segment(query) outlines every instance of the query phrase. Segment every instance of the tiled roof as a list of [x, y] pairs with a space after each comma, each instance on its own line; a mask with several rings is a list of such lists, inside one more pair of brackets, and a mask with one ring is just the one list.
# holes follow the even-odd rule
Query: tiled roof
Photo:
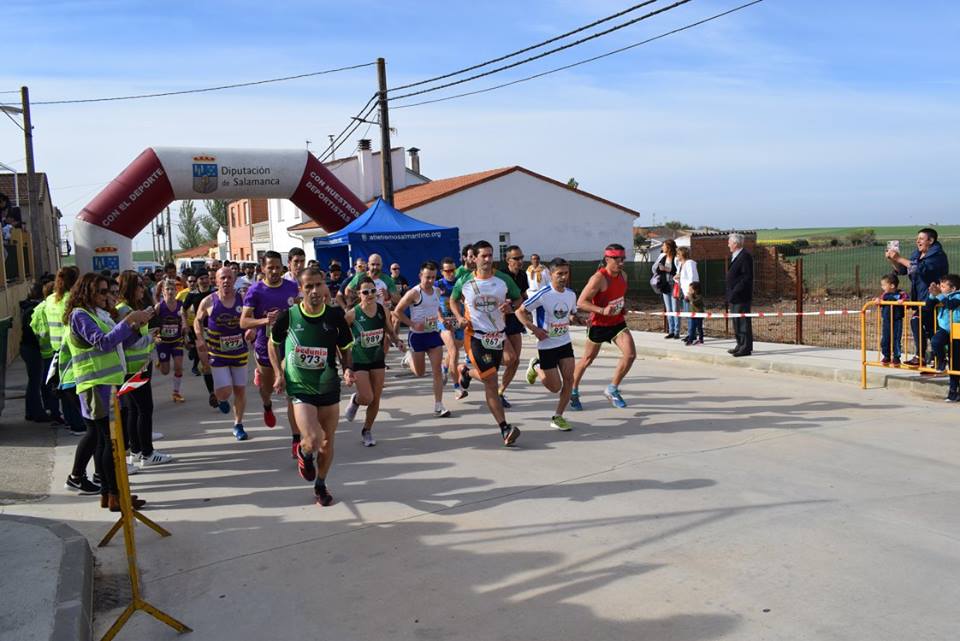
[[[517, 171], [566, 189], [571, 189], [565, 184], [519, 166], [512, 166], [449, 178], [436, 180], [426, 183], [412, 186], [396, 191], [394, 195], [394, 205], [399, 211], [407, 212], [418, 207]], [[639, 216], [638, 212], [625, 207], [582, 190], [577, 189], [571, 191], [618, 209], [631, 216]], [[288, 228], [289, 231], [299, 231], [320, 228], [316, 221], [310, 220]]]
[[208, 255], [209, 250], [217, 246], [217, 240], [212, 240], [197, 247], [188, 249], [176, 254], [176, 258], [181, 258], [204, 257]]

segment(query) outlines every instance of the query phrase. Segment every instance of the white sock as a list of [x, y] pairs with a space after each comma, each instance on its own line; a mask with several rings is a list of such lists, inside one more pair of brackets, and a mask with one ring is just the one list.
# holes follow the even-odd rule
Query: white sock
[[441, 412], [445, 409], [442, 403], [443, 402], [435, 402], [435, 412]]
[[173, 389], [174, 393], [180, 393], [182, 381], [182, 375], [174, 375], [173, 384]]

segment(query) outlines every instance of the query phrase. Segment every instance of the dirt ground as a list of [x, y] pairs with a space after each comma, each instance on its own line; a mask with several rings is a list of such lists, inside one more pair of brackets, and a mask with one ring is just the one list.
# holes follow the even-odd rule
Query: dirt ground
[[[847, 315], [823, 316], [806, 316], [802, 318], [802, 344], [844, 349], [858, 349], [860, 345], [860, 318], [858, 313]], [[755, 340], [793, 344], [797, 342], [798, 326], [796, 317], [779, 318], [753, 318], [753, 329]], [[803, 308], [805, 312], [824, 310], [860, 310], [866, 300], [855, 297], [832, 296], [820, 297], [809, 296], [804, 302]], [[663, 316], [630, 315], [628, 325], [633, 329], [642, 331], [665, 332]], [[754, 301], [753, 312], [797, 312], [796, 301], [787, 299]], [[724, 319], [706, 319], [704, 325], [705, 335], [714, 337], [733, 336], [733, 330], [729, 321]], [[630, 301], [630, 310], [646, 312], [662, 311], [662, 305], [648, 299]], [[868, 346], [876, 346], [879, 336], [876, 315], [871, 315], [868, 324]], [[722, 300], [707, 301], [707, 311], [724, 311]], [[686, 332], [686, 319], [682, 330]]]

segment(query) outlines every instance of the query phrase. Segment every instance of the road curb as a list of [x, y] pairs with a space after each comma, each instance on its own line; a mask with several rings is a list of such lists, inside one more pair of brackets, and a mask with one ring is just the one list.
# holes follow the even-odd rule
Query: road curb
[[50, 639], [54, 641], [89, 641], [92, 637], [93, 573], [93, 555], [87, 539], [73, 528], [62, 522], [26, 516], [3, 514], [0, 518], [46, 529], [62, 541], [62, 555], [59, 572], [56, 600], [52, 614], [54, 619]]

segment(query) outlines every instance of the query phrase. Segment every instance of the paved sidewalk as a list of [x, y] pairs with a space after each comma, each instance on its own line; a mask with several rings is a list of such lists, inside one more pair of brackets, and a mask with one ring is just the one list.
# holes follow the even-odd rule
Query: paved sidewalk
[[[359, 444], [359, 424], [341, 424], [330, 486], [339, 503], [318, 509], [290, 459], [285, 410], [273, 431], [263, 426], [253, 392], [246, 424], [252, 440], [238, 444], [230, 434], [231, 420], [206, 406], [201, 380], [187, 376], [184, 406], [171, 403], [169, 378], [156, 378], [156, 427], [168, 437], [157, 446], [177, 459], [132, 477], [133, 490], [150, 501], [145, 513], [174, 534], [164, 540], [142, 526], [136, 531], [146, 599], [193, 627], [199, 640], [313, 637], [339, 641], [378, 639], [654, 639], [668, 641], [953, 638], [960, 521], [960, 433], [956, 429], [959, 408], [877, 388], [864, 391], [835, 381], [648, 357], [644, 338], [640, 357], [622, 388], [629, 408], [614, 410], [600, 395], [614, 364], [613, 351], [605, 350], [581, 386], [586, 411], [566, 413], [575, 431], [561, 434], [547, 426], [554, 402], [539, 386], [527, 386], [520, 372], [508, 395], [515, 407], [507, 415], [524, 431], [516, 450], [502, 448], [476, 383], [463, 403], [446, 397], [453, 419], [433, 419], [428, 380], [403, 377], [393, 355], [374, 449]], [[88, 499], [61, 490], [75, 441], [60, 438], [48, 500], [4, 511], [64, 521], [95, 543], [115, 519]], [[97, 551], [96, 636], [102, 635], [130, 598], [121, 539]], [[140, 612], [124, 628], [119, 639], [177, 639], [175, 632]]]

